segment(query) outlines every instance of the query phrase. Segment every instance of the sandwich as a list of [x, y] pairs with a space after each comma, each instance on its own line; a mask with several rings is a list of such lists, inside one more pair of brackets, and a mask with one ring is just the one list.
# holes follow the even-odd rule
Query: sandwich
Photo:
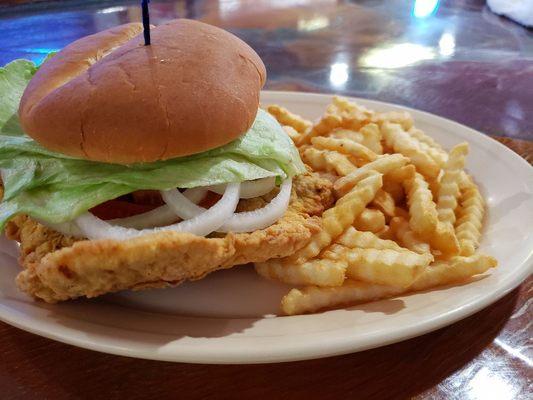
[[188, 280], [197, 280], [216, 270], [287, 256], [306, 245], [313, 234], [320, 230], [319, 215], [333, 203], [332, 182], [306, 170], [297, 149], [278, 122], [259, 107], [260, 91], [266, 80], [265, 66], [253, 49], [229, 32], [197, 21], [180, 19], [152, 28], [150, 46], [144, 46], [141, 23], [126, 24], [79, 39], [37, 66], [27, 60], [16, 60], [0, 70], [0, 157], [2, 200], [0, 204], [0, 230], [20, 244], [19, 260], [22, 270], [16, 279], [20, 289], [35, 298], [51, 303], [82, 297], [93, 297], [112, 292], [174, 286]]

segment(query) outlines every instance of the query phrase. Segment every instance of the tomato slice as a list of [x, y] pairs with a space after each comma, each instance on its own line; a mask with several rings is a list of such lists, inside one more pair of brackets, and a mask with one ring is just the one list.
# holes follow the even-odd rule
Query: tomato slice
[[210, 208], [220, 200], [222, 196], [216, 193], [210, 191], [209, 190], [204, 198], [198, 205], [205, 208]]
[[[160, 206], [160, 204], [140, 204], [133, 202], [120, 199], [114, 199], [101, 204], [89, 210], [90, 212], [100, 219], [107, 220], [121, 218], [125, 218], [151, 211], [152, 210]], [[209, 191], [199, 205], [205, 208], [209, 208], [215, 204], [220, 200], [221, 196], [215, 193]]]
[[125, 218], [147, 212], [160, 206], [156, 205], [138, 204], [122, 200], [114, 199], [101, 204], [91, 209], [90, 212], [99, 218], [106, 220], [121, 218]]

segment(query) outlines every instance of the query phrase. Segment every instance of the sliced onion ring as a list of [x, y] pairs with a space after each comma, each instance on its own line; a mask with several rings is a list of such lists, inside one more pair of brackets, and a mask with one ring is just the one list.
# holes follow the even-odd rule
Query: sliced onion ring
[[[192, 188], [186, 189], [183, 193], [183, 195], [195, 204], [199, 204], [205, 197], [207, 195], [208, 189], [205, 187], [195, 187], [197, 188]], [[224, 190], [223, 192], [220, 194], [223, 194]]]
[[[164, 205], [148, 212], [124, 218], [114, 219], [107, 221], [106, 222], [112, 225], [117, 225], [122, 227], [140, 229], [168, 225], [176, 221], [176, 215], [170, 207], [166, 205]], [[55, 223], [50, 223], [45, 221], [39, 220], [40, 223], [45, 226], [66, 236], [81, 238], [85, 236], [75, 222]]]
[[251, 232], [269, 227], [277, 221], [283, 216], [287, 209], [290, 201], [292, 185], [292, 179], [288, 178], [281, 185], [279, 193], [273, 198], [269, 204], [259, 209], [246, 212], [234, 213], [232, 217], [221, 227], [216, 231], [221, 232]]
[[206, 211], [206, 209], [197, 205], [186, 197], [183, 193], [176, 189], [170, 189], [172, 190], [160, 191], [163, 200], [167, 205], [176, 215], [185, 220], [193, 218], [201, 214]]
[[140, 229], [169, 225], [176, 221], [177, 219], [176, 215], [170, 207], [166, 205], [164, 205], [144, 213], [131, 216], [130, 217], [113, 219], [108, 221], [107, 222], [113, 225], [117, 225], [122, 227]]
[[78, 238], [83, 238], [83, 234], [76, 224], [74, 222], [54, 223], [47, 222], [40, 219], [36, 219], [39, 223], [49, 228], [50, 229], [60, 233], [66, 236], [70, 236]]
[[[124, 218], [119, 218], [106, 221], [110, 224], [128, 228], [142, 229], [163, 226], [171, 224], [176, 221], [176, 214], [169, 205], [164, 205], [147, 212]], [[56, 223], [50, 223], [45, 221], [39, 220], [41, 224], [66, 236], [70, 236], [80, 238], [84, 236], [82, 232], [74, 222]], [[184, 194], [188, 199], [195, 203], [200, 202], [205, 196], [208, 190], [204, 188], [187, 189]]]
[[112, 225], [96, 217], [90, 213], [86, 213], [77, 218], [75, 221], [78, 226], [86, 237], [90, 239], [110, 239], [123, 240], [157, 232], [168, 231], [187, 232], [200, 236], [204, 236], [216, 230], [228, 220], [234, 212], [239, 200], [239, 192], [240, 184], [229, 184], [222, 198], [212, 207], [201, 214], [191, 219], [167, 226], [140, 230]]
[[[249, 232], [265, 228], [276, 222], [287, 210], [290, 199], [292, 184], [292, 179], [287, 179], [281, 186], [280, 191], [276, 197], [267, 205], [263, 208], [248, 212], [235, 213], [216, 231], [223, 232]], [[181, 218], [192, 218], [206, 211], [206, 209], [193, 204], [178, 191], [175, 190], [162, 193], [163, 199], [168, 205], [172, 206]]]
[[[268, 177], [252, 181], [246, 181], [241, 183], [241, 189], [240, 198], [244, 199], [248, 199], [257, 197], [262, 196], [266, 194], [271, 192], [275, 186], [276, 177]], [[226, 184], [220, 184], [207, 187], [209, 190], [219, 194], [223, 194]]]

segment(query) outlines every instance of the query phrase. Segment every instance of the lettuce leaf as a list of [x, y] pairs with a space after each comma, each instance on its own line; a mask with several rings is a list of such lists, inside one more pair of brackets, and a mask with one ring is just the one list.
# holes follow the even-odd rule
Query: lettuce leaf
[[26, 85], [38, 68], [31, 61], [17, 60], [0, 69], [0, 166], [4, 188], [4, 197], [0, 207], [0, 231], [4, 228], [6, 222], [15, 215], [23, 213], [50, 223], [66, 222], [75, 218], [92, 207], [131, 192], [144, 189], [164, 190], [176, 187], [185, 188], [235, 182], [276, 176], [279, 181], [305, 171], [297, 150], [275, 119], [263, 110], [259, 110], [254, 124], [245, 135], [226, 145], [206, 152], [159, 162], [129, 165], [99, 163], [71, 157], [45, 149], [23, 132], [17, 114], [19, 102]]
[[22, 60], [16, 60], [8, 64], [4, 68], [0, 68], [0, 135], [23, 135], [23, 131], [20, 125], [17, 115], [18, 106], [24, 90], [27, 84], [38, 68], [32, 61]]

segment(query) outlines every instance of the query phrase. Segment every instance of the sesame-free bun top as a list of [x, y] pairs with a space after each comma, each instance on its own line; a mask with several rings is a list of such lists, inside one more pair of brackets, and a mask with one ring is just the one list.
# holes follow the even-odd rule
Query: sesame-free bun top
[[137, 23], [122, 25], [75, 41], [44, 63], [31, 80], [23, 95], [19, 109], [20, 121], [25, 132], [46, 148], [68, 155], [101, 162], [127, 164], [163, 160], [197, 153], [221, 146], [239, 137], [251, 127], [257, 113], [260, 91], [266, 79], [265, 67], [258, 55], [244, 42], [228, 32], [210, 25], [186, 19], [178, 19], [151, 29], [151, 45], [145, 47], [142, 32], [142, 25]]

